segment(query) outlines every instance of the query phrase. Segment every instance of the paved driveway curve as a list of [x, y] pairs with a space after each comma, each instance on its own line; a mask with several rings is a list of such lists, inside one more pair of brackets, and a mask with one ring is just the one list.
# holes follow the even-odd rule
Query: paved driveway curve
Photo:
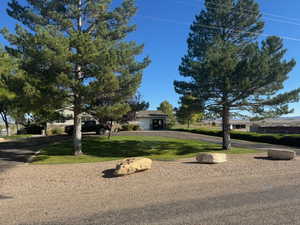
[[[121, 132], [117, 135], [124, 136], [157, 136], [174, 138], [188, 140], [196, 140], [208, 142], [218, 144], [222, 144], [222, 138], [220, 137], [211, 136], [186, 132], [172, 131], [132, 131], [128, 132]], [[300, 149], [287, 146], [278, 145], [263, 143], [253, 142], [234, 139], [232, 139], [232, 146], [235, 147], [254, 149], [260, 150], [275, 149], [284, 149], [295, 150], [299, 155], [300, 153]]]
[[4, 142], [0, 143], [0, 168], [7, 167], [11, 167], [16, 165], [25, 163], [36, 151], [44, 145], [69, 138], [68, 136], [52, 136], [48, 137], [41, 136], [37, 137], [27, 138], [22, 139]]

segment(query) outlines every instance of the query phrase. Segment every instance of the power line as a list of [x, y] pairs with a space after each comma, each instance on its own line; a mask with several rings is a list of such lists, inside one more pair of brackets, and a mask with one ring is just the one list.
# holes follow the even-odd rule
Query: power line
[[[190, 25], [190, 23], [184, 22], [179, 22], [175, 20], [162, 18], [149, 16], [137, 16], [146, 19], [152, 20], [153, 21], [164, 22], [171, 23], [179, 25]], [[246, 33], [260, 35], [266, 37], [272, 36], [276, 36], [282, 39], [287, 40], [293, 41], [300, 42], [300, 38], [296, 38], [288, 36], [275, 35], [266, 33], [247, 32], [245, 32], [243, 33]], [[198, 26], [210, 29], [225, 29], [225, 27], [221, 27], [210, 25], [201, 24], [197, 24]]]
[[[269, 13], [261, 12], [262, 15], [265, 15], [265, 17], [269, 17], [268, 16], [280, 18], [287, 20], [291, 20], [300, 22], [300, 19], [292, 18], [280, 15]], [[256, 12], [255, 11], [243, 8], [242, 9], [243, 11], [248, 12], [254, 14], [258, 13]], [[216, 4], [209, 2], [209, 4], [216, 6], [221, 6], [223, 5], [217, 4]], [[230, 8], [232, 9], [235, 7]]]
[[[279, 22], [288, 24], [300, 26], [300, 23], [294, 22], [296, 21], [300, 22], [300, 19], [292, 18], [280, 15], [273, 14], [269, 13], [261, 12], [261, 13], [265, 19], [276, 22]], [[176, 1], [175, 3], [189, 6], [193, 6], [194, 7], [199, 5], [184, 2], [182, 1]], [[251, 14], [256, 14], [256, 12], [248, 9], [242, 9], [242, 10]], [[224, 6], [219, 4], [209, 3], [210, 4], [216, 6], [220, 6], [224, 8], [225, 8]], [[208, 7], [206, 8], [216, 9], [216, 7]], [[233, 9], [233, 8], [234, 7], [230, 8]], [[271, 18], [274, 17], [276, 18]]]

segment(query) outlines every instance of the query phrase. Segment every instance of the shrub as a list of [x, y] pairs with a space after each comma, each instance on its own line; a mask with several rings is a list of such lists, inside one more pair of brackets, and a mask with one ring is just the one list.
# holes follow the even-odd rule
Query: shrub
[[136, 131], [140, 130], [140, 126], [139, 125], [135, 125], [131, 128], [135, 131]]
[[65, 133], [63, 128], [59, 127], [55, 128], [52, 128], [52, 129], [48, 131], [48, 135], [57, 135], [64, 134]]
[[140, 126], [136, 124], [124, 124], [123, 126], [122, 124], [122, 129], [120, 130], [125, 131], [135, 131], [140, 130]]
[[29, 125], [21, 129], [22, 130], [17, 131], [17, 134], [38, 134], [38, 135], [42, 134], [42, 131], [44, 128], [40, 126], [36, 125], [32, 124], [34, 125]]

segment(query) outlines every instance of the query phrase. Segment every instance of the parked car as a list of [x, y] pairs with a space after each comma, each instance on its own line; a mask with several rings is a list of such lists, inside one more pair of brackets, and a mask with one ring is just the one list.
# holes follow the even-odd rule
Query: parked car
[[35, 125], [31, 125], [27, 126], [21, 129], [16, 133], [18, 134], [42, 134], [42, 130], [45, 129], [41, 126]]
[[[97, 134], [101, 134], [105, 132], [106, 130], [110, 130], [110, 126], [105, 124], [106, 125], [101, 124], [97, 124], [96, 121], [86, 121], [82, 124], [81, 131], [84, 132], [95, 132]], [[68, 135], [72, 135], [74, 130], [74, 125], [70, 125], [65, 127], [65, 131]]]

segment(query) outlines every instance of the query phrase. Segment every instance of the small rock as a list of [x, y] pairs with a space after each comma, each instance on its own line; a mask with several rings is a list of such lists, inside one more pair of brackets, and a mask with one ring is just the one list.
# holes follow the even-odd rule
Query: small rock
[[131, 174], [142, 171], [150, 169], [152, 164], [152, 160], [147, 158], [138, 157], [136, 158], [128, 158], [121, 161], [116, 165], [116, 168], [114, 172], [114, 175], [118, 176], [122, 176]]
[[268, 150], [268, 156], [270, 159], [277, 160], [291, 160], [295, 158], [296, 156], [296, 152], [291, 150], [276, 150], [272, 149], [274, 150]]
[[213, 164], [226, 162], [227, 160], [226, 154], [222, 153], [199, 153], [196, 158], [196, 160], [200, 163]]

